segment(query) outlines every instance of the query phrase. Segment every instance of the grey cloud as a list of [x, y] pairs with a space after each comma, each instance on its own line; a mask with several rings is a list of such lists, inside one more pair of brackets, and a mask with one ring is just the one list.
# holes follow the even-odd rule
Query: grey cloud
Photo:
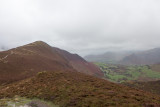
[[22, 45], [37, 40], [41, 40], [46, 42], [53, 46], [61, 48], [69, 51], [75, 53], [82, 55], [104, 52], [108, 50], [130, 50], [135, 49], [142, 50], [156, 47], [160, 47], [160, 6], [160, 1], [156, 0], [13, 0], [0, 0], [0, 46], [4, 46], [10, 48]]

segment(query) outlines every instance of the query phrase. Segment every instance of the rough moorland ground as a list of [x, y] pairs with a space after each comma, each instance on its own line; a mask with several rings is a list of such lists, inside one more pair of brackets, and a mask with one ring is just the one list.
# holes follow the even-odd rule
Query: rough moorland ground
[[130, 87], [132, 87], [147, 91], [155, 94], [160, 95], [160, 80], [156, 81], [152, 81], [146, 82], [127, 82], [122, 84], [124, 84]]
[[42, 99], [53, 102], [55, 104], [59, 105], [63, 107], [109, 107], [107, 106], [114, 107], [143, 107], [143, 106], [147, 107], [154, 106], [152, 107], [160, 106], [160, 97], [156, 95], [136, 89], [130, 88], [125, 86], [112, 83], [102, 79], [100, 79], [80, 73], [72, 71], [66, 71], [68, 72], [60, 71], [58, 72], [42, 72], [37, 74], [37, 76], [15, 83], [5, 86], [1, 87], [0, 92], [0, 98], [9, 97], [13, 97], [16, 95], [18, 95], [22, 97], [35, 98]]

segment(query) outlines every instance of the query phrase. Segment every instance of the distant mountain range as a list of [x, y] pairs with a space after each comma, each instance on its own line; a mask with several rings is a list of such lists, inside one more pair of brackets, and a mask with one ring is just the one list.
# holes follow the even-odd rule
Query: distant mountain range
[[136, 53], [130, 54], [132, 55], [127, 56], [120, 61], [120, 63], [125, 64], [126, 64], [133, 65], [131, 64], [138, 65], [145, 65], [149, 64], [147, 65], [156, 64], [160, 63], [160, 48], [156, 48], [154, 49], [149, 50]]
[[84, 57], [87, 61], [94, 62], [99, 62], [108, 63], [115, 64], [130, 65], [139, 65], [156, 64], [160, 63], [160, 48], [157, 48], [153, 49], [144, 51], [134, 52], [130, 52], [126, 51], [122, 52], [108, 52], [104, 54], [98, 55], [89, 55]]
[[45, 43], [41, 41], [37, 41], [37, 42], [32, 43], [16, 48], [6, 51], [4, 51], [0, 52], [0, 83], [6, 82], [10, 82], [24, 79], [30, 77], [34, 75], [38, 72], [45, 71], [61, 71], [65, 69], [65, 71], [75, 70], [76, 71], [99, 77], [103, 77], [103, 74], [99, 68], [95, 65], [84, 60], [83, 58], [76, 54], [72, 54], [66, 51], [53, 47], [52, 47]]
[[126, 51], [122, 52], [124, 51], [120, 52], [107, 52], [103, 54], [95, 55], [88, 55], [83, 58], [87, 60], [87, 61], [94, 62], [99, 62], [108, 63], [115, 64], [122, 60], [124, 59], [122, 58], [126, 58], [125, 57], [130, 55], [134, 52]]

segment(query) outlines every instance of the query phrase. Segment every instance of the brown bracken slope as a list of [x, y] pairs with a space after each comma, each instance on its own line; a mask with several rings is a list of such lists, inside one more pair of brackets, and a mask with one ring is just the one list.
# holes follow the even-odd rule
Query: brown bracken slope
[[123, 84], [126, 85], [130, 87], [132, 87], [143, 90], [150, 92], [155, 94], [160, 95], [160, 80], [156, 81], [152, 81], [144, 82], [128, 82]]
[[130, 88], [125, 86], [112, 83], [105, 80], [101, 79], [81, 73], [73, 71], [57, 71], [53, 72], [40, 72], [35, 76], [31, 78], [14, 83], [11, 84], [0, 88], [0, 98], [9, 97], [13, 97], [16, 95], [24, 97], [33, 98], [38, 98], [51, 101], [55, 104], [59, 105], [62, 107], [160, 107], [160, 97], [140, 90]]
[[[93, 75], [98, 75], [98, 76], [102, 77], [103, 75], [101, 71], [95, 66], [92, 66], [92, 70], [91, 68], [86, 66], [88, 63], [90, 66], [90, 63], [86, 62], [85, 63], [81, 62], [83, 60], [77, 55], [76, 55], [77, 60], [81, 61], [80, 62], [80, 63], [77, 63], [73, 61], [76, 66], [80, 66], [85, 69], [81, 70], [79, 70], [70, 63], [72, 62], [69, 58], [65, 58], [65, 55], [63, 55], [58, 51], [52, 47], [45, 43], [41, 41], [38, 41], [33, 43], [16, 48], [6, 51], [0, 52], [0, 84], [5, 82], [11, 82], [24, 79], [30, 77], [34, 75], [38, 72], [43, 71], [50, 71], [55, 72], [53, 71], [71, 70], [75, 69], [78, 71]], [[72, 59], [72, 57], [75, 57], [75, 55], [68, 53]], [[97, 73], [94, 74], [94, 72], [99, 72], [96, 74]], [[93, 73], [92, 71], [93, 69]]]

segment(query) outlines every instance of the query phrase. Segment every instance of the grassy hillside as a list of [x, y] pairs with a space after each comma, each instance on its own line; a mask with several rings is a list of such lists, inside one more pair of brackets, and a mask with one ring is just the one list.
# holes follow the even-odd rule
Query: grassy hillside
[[114, 65], [110, 64], [98, 63], [94, 63], [100, 67], [104, 74], [107, 79], [114, 82], [124, 82], [132, 80], [145, 81], [156, 80], [160, 79], [160, 72], [153, 71], [152, 69], [149, 65], [137, 66], [130, 66]]
[[160, 97], [146, 92], [135, 89], [129, 88], [125, 86], [112, 83], [105, 80], [90, 76], [80, 73], [72, 71], [62, 72], [64, 71], [58, 72], [42, 72], [37, 74], [37, 76], [16, 83], [1, 87], [0, 92], [0, 98], [13, 97], [16, 95], [18, 95], [22, 97], [34, 98], [43, 99], [51, 102], [62, 107], [109, 107], [107, 106], [114, 107], [120, 106], [125, 107], [136, 107], [147, 106], [160, 105]]

